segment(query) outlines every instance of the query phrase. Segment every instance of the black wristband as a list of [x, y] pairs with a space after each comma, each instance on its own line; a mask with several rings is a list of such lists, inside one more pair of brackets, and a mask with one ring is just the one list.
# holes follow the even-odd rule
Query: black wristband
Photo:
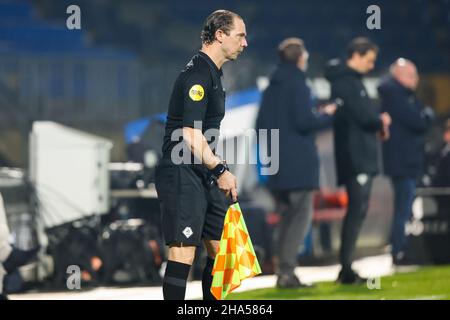
[[218, 178], [228, 169], [226, 165], [222, 163], [220, 163], [217, 165], [211, 171], [212, 175]]

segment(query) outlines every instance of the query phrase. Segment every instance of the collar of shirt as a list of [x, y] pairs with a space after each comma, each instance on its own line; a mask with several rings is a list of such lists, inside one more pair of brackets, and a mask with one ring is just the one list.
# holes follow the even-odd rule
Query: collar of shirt
[[205, 59], [206, 61], [210, 66], [217, 74], [220, 78], [223, 74], [222, 69], [219, 69], [212, 59], [205, 53], [201, 51], [199, 51], [199, 55]]

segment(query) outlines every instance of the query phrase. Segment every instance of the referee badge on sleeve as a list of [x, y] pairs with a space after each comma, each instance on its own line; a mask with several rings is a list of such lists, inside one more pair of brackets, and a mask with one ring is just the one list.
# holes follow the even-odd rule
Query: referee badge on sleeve
[[197, 84], [191, 87], [189, 91], [189, 97], [194, 101], [200, 101], [203, 99], [204, 95], [204, 89], [201, 85]]

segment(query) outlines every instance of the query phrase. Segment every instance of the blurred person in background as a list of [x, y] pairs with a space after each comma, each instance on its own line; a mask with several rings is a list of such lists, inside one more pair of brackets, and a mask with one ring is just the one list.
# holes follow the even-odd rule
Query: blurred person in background
[[278, 173], [268, 177], [267, 185], [275, 199], [277, 210], [281, 215], [275, 234], [275, 253], [277, 257], [277, 288], [293, 288], [305, 286], [297, 277], [294, 272], [295, 268], [298, 264], [297, 259], [300, 246], [303, 242], [311, 224], [313, 212], [313, 191], [319, 188], [319, 161], [315, 138], [317, 131], [332, 126], [332, 116], [336, 109], [336, 105], [330, 104], [315, 110], [312, 104], [311, 91], [307, 85], [305, 73], [308, 62], [308, 53], [302, 40], [298, 38], [287, 38], [279, 45], [278, 50], [280, 61], [270, 80], [268, 88], [264, 91], [257, 121], [257, 129], [279, 129], [279, 157], [280, 161]]
[[5, 209], [2, 197], [0, 193], [0, 300], [7, 300], [7, 295], [3, 291], [3, 283], [5, 275], [16, 271], [18, 267], [22, 266], [30, 262], [36, 255], [39, 249], [40, 248], [33, 248], [35, 249], [25, 251], [12, 247], [9, 242], [10, 238], [10, 232], [8, 226]]
[[373, 106], [362, 81], [363, 76], [371, 71], [374, 67], [378, 51], [378, 47], [367, 38], [356, 38], [348, 44], [346, 60], [343, 64], [336, 59], [329, 62], [325, 75], [331, 85], [331, 97], [339, 104], [334, 119], [334, 134], [336, 169], [339, 185], [345, 185], [349, 199], [348, 209], [343, 224], [341, 236], [340, 258], [341, 270], [338, 277], [338, 281], [345, 284], [356, 283], [364, 281], [352, 268], [353, 256], [358, 236], [367, 213], [373, 178], [379, 171], [377, 148], [377, 136], [382, 139], [387, 139], [389, 135], [390, 116], [386, 113], [379, 114]]
[[390, 128], [390, 139], [384, 142], [383, 147], [384, 173], [390, 177], [394, 191], [394, 212], [391, 235], [391, 254], [395, 265], [407, 263], [404, 256], [404, 250], [406, 242], [405, 225], [412, 214], [412, 206], [415, 195], [416, 181], [423, 172], [424, 160], [425, 156], [424, 151], [425, 134], [432, 124], [433, 112], [430, 107], [424, 107], [420, 101], [416, 98], [415, 93], [419, 81], [419, 77], [416, 66], [409, 60], [400, 58], [391, 65], [388, 75], [380, 83], [378, 90], [381, 101], [381, 110], [388, 113], [392, 119], [392, 124]]

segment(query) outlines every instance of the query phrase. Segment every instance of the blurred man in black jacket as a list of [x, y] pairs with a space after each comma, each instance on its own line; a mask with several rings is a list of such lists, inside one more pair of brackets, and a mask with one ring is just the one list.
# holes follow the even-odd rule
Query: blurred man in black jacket
[[412, 204], [415, 196], [416, 180], [423, 173], [424, 151], [424, 136], [431, 123], [433, 113], [429, 107], [425, 108], [417, 99], [414, 93], [417, 87], [419, 78], [416, 67], [411, 61], [401, 58], [392, 64], [389, 75], [382, 80], [378, 88], [382, 104], [382, 111], [388, 112], [392, 118], [392, 124], [390, 128], [390, 139], [383, 144], [383, 150], [384, 170], [386, 175], [390, 176], [394, 190], [394, 216], [391, 237], [393, 264], [401, 264], [405, 263], [403, 250], [406, 244], [405, 225], [412, 213]]
[[314, 114], [311, 98], [311, 92], [306, 83], [305, 71], [307, 64], [308, 54], [302, 40], [297, 38], [288, 38], [279, 45], [280, 62], [271, 77], [270, 84], [263, 94], [257, 121], [257, 129], [279, 129], [279, 157], [280, 161], [278, 173], [268, 177], [268, 187], [274, 196], [277, 206], [277, 211], [281, 213], [281, 218], [276, 233], [275, 249], [278, 260], [277, 276], [278, 274], [277, 286], [281, 288], [298, 287], [303, 286], [294, 273], [297, 262], [299, 247], [303, 241], [310, 225], [313, 212], [313, 190], [319, 188], [319, 163], [318, 154], [315, 142], [315, 135], [318, 130], [331, 126], [332, 120], [331, 116], [337, 108], [334, 104], [323, 106]]
[[369, 200], [373, 177], [378, 173], [377, 148], [377, 133], [383, 139], [388, 139], [388, 130], [391, 120], [388, 113], [378, 114], [374, 108], [362, 82], [362, 76], [371, 71], [374, 67], [378, 50], [377, 46], [365, 38], [356, 38], [348, 45], [346, 62], [342, 64], [336, 60], [332, 60], [326, 68], [326, 78], [331, 82], [331, 95], [339, 104], [334, 121], [335, 156], [338, 180], [338, 185], [345, 185], [349, 198], [349, 206], [344, 220], [341, 239], [340, 262], [342, 267], [338, 280], [343, 283], [352, 283], [364, 281], [352, 269], [352, 256], [360, 229], [367, 213]]

